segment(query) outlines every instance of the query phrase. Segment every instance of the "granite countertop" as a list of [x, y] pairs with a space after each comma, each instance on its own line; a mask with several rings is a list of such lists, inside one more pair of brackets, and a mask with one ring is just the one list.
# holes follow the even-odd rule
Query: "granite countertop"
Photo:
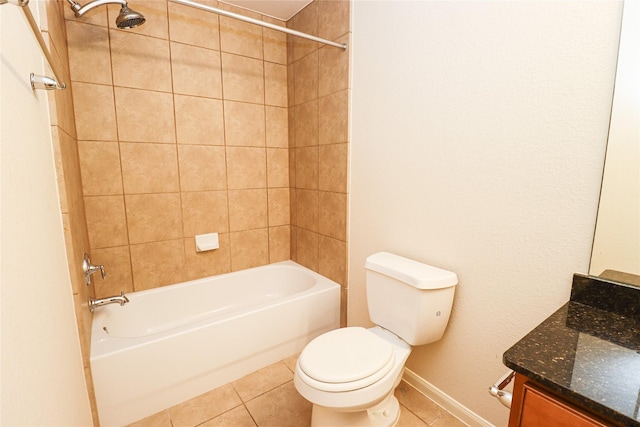
[[640, 427], [640, 288], [576, 274], [573, 281], [571, 299], [563, 306], [502, 355], [504, 364], [515, 371], [528, 377], [560, 395], [565, 399], [624, 426]]

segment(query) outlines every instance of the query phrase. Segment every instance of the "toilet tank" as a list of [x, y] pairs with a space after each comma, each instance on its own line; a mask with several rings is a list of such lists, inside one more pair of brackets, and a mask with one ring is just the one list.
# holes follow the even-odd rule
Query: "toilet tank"
[[423, 345], [439, 340], [443, 335], [450, 316], [455, 288], [458, 282], [456, 274], [451, 272], [386, 252], [381, 252], [369, 256], [365, 263], [367, 296], [369, 313], [372, 322], [392, 332], [412, 346]]

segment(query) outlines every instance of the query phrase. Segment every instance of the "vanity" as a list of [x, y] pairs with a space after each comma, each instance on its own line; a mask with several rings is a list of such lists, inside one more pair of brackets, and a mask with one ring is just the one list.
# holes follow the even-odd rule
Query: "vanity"
[[573, 279], [570, 300], [502, 355], [504, 364], [516, 372], [509, 422], [509, 427], [560, 426], [572, 427], [593, 426], [640, 426], [640, 287], [595, 277], [576, 274]]

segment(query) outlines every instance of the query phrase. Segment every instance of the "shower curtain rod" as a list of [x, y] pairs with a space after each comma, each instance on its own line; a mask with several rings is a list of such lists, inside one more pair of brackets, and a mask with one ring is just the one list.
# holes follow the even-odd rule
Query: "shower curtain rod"
[[339, 43], [318, 37], [284, 27], [234, 13], [213, 7], [205, 5], [189, 0], [170, 0], [170, 1], [221, 15], [257, 25], [275, 30], [332, 46], [345, 50], [348, 45]]

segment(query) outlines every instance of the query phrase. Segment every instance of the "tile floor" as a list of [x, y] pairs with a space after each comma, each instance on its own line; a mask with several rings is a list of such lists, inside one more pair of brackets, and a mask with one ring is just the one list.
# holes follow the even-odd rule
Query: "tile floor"
[[[298, 394], [293, 384], [293, 371], [297, 355], [253, 373], [232, 383], [223, 386], [132, 424], [130, 427], [291, 427], [304, 427], [310, 425], [311, 405]], [[395, 393], [401, 405], [401, 414], [398, 427], [462, 427], [466, 425], [410, 386], [402, 381]]]

